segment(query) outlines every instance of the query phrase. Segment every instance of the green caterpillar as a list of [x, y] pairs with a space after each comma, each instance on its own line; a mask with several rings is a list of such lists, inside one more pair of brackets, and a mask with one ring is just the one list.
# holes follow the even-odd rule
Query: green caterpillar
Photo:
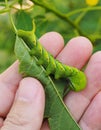
[[70, 88], [75, 91], [79, 91], [84, 89], [86, 85], [86, 78], [83, 72], [73, 67], [68, 66], [64, 64], [63, 64], [57, 60], [55, 59], [54, 58], [50, 53], [46, 51], [44, 47], [42, 46], [38, 40], [36, 40], [36, 37], [34, 31], [35, 33], [35, 26], [34, 24], [34, 29], [31, 31], [18, 30], [18, 34], [26, 43], [30, 49], [30, 54], [33, 56], [37, 57], [38, 61], [38, 64], [42, 65], [45, 68], [47, 75], [51, 75], [50, 74], [54, 75], [55, 79], [64, 78], [68, 79], [70, 83]]

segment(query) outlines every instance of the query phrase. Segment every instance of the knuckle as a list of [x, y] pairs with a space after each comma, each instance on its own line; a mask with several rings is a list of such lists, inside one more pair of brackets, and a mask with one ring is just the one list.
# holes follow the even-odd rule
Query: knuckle
[[14, 113], [9, 115], [8, 116], [6, 120], [6, 124], [10, 125], [11, 127], [11, 125], [16, 126], [25, 126], [30, 123], [27, 119], [28, 118], [26, 118], [18, 113]]

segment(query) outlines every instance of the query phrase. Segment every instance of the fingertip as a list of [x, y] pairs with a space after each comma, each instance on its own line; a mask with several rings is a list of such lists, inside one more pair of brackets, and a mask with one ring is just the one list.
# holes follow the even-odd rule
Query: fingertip
[[72, 38], [68, 43], [66, 46], [61, 52], [58, 57], [58, 59], [62, 61], [62, 62], [71, 66], [77, 67], [77, 68], [81, 69], [88, 60], [90, 57], [92, 53], [93, 48], [92, 45], [93, 44], [89, 41], [90, 40], [84, 37], [80, 36], [78, 37]]
[[18, 94], [20, 90], [21, 94], [21, 97], [23, 95], [24, 97], [24, 94], [26, 98], [26, 95], [28, 99], [29, 97], [33, 102], [34, 97], [38, 97], [43, 99], [42, 101], [44, 101], [44, 98], [43, 100], [44, 96], [44, 91], [43, 87], [40, 82], [36, 79], [31, 77], [25, 77], [27, 78], [23, 78], [20, 82], [19, 86], [20, 86], [18, 90]]
[[42, 44], [46, 49], [48, 51], [55, 57], [57, 56], [59, 52], [63, 49], [64, 45], [64, 39], [63, 38], [59, 33], [55, 32], [49, 32], [45, 34], [39, 39]]
[[84, 47], [89, 50], [90, 55], [92, 53], [93, 47], [91, 42], [88, 38], [81, 36], [77, 36], [79, 37], [76, 37], [70, 40], [69, 43], [70, 44], [75, 44], [75, 43], [80, 45], [78, 46]]
[[96, 63], [101, 62], [101, 51], [96, 51], [98, 52], [95, 52], [92, 56], [90, 60], [90, 62]]

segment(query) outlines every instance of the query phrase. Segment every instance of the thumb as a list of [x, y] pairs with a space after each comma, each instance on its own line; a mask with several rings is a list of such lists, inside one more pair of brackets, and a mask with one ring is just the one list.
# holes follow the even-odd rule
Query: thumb
[[19, 88], [16, 95], [14, 102], [10, 111], [1, 129], [2, 130], [40, 130], [41, 124], [42, 124], [44, 109], [44, 98], [45, 100], [44, 92], [42, 86], [36, 79], [32, 78], [24, 78], [20, 83]]

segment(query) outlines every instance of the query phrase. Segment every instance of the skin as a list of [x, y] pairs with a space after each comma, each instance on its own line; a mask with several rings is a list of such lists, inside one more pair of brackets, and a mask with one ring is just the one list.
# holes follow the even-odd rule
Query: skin
[[[88, 82], [85, 90], [84, 90], [80, 92], [70, 92], [64, 99], [64, 101], [70, 110], [75, 119], [79, 124], [81, 126], [82, 130], [100, 130], [101, 128], [101, 115], [100, 117], [101, 109], [101, 78], [100, 80], [101, 74], [101, 52], [99, 51], [92, 55], [92, 46], [89, 40], [83, 37], [78, 37], [71, 39], [65, 47], [64, 46], [64, 41], [60, 34], [54, 32], [50, 32], [41, 37], [40, 40], [44, 47], [59, 60], [64, 63], [78, 68], [80, 69], [83, 68], [86, 63], [87, 63], [85, 70], [85, 73], [87, 77]], [[0, 130], [50, 130], [47, 121], [43, 121], [43, 117], [45, 102], [45, 96], [43, 88], [40, 82], [33, 78], [29, 77], [23, 79], [21, 75], [18, 73], [18, 69], [19, 63], [17, 60], [16, 62], [0, 75]]]

